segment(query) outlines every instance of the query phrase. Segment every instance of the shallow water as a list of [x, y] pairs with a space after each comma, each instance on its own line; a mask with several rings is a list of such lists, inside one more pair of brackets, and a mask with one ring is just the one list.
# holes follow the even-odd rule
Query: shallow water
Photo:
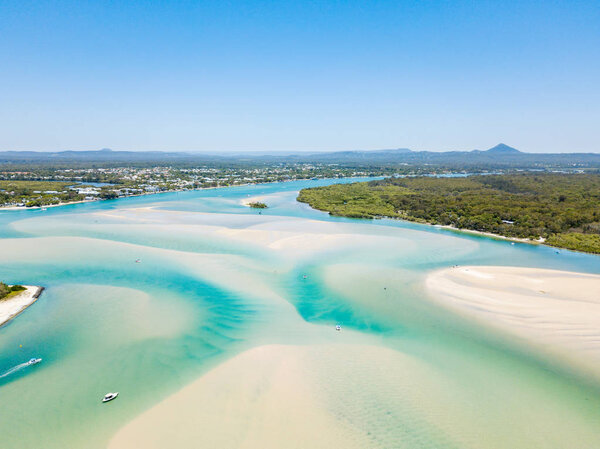
[[[405, 372], [397, 363], [399, 390], [390, 374], [357, 365], [352, 371], [370, 385], [359, 393], [345, 378], [328, 386], [322, 395], [336, 397], [354, 395], [354, 400], [334, 410], [339, 419], [365, 431], [369, 447], [471, 447], [475, 448], [600, 447], [600, 391], [595, 381], [513, 342], [443, 311], [425, 299], [421, 282], [429, 270], [455, 265], [512, 265], [600, 273], [600, 257], [539, 246], [518, 244], [395, 220], [366, 221], [331, 217], [295, 201], [298, 189], [339, 181], [292, 182], [156, 195], [30, 211], [0, 211], [0, 280], [47, 287], [41, 298], [23, 314], [0, 329], [0, 448], [104, 447], [122, 425], [228, 358], [259, 344], [302, 344], [326, 342], [335, 322], [356, 334], [361, 343], [383, 346], [412, 361]], [[249, 197], [263, 197], [269, 208], [260, 213], [240, 204]], [[107, 391], [121, 391], [118, 400], [103, 406], [99, 401]], [[44, 358], [41, 364], [14, 369], [33, 357]]]

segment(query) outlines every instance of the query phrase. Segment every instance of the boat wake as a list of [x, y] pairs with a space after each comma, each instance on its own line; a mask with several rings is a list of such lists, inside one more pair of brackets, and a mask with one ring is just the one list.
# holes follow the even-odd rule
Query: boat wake
[[0, 374], [0, 379], [4, 378], [21, 370], [26, 367], [39, 363], [42, 360], [33, 358], [27, 362], [22, 363], [11, 368], [4, 372], [5, 373]]
[[20, 364], [13, 367], [1, 374], [0, 375], [0, 379], [8, 376], [14, 373], [19, 371], [28, 366], [29, 366], [29, 362], [25, 362]]

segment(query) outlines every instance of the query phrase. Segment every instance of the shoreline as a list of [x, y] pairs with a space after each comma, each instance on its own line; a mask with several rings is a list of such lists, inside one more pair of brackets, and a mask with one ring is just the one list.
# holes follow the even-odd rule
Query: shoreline
[[27, 289], [6, 300], [0, 300], [0, 327], [4, 325], [26, 310], [30, 306], [38, 300], [45, 287], [37, 286], [23, 285]]
[[[466, 229], [457, 228], [449, 225], [441, 225], [429, 223], [420, 223], [402, 219], [397, 217], [398, 220], [403, 220], [412, 223], [424, 224], [425, 225], [446, 230], [460, 233], [471, 234], [478, 236], [486, 237], [498, 240], [502, 240], [514, 243], [522, 243], [537, 246], [541, 245], [553, 249], [563, 251], [568, 251], [587, 255], [600, 256], [600, 254], [593, 252], [589, 252], [580, 250], [557, 246], [546, 243], [546, 239], [542, 237], [536, 240], [525, 238], [513, 237], [505, 236], [488, 232]], [[392, 217], [384, 217], [386, 218], [397, 219]]]
[[[44, 208], [67, 206], [75, 204], [92, 203], [113, 200], [123, 199], [135, 197], [164, 194], [168, 193], [187, 192], [216, 189], [238, 187], [244, 187], [256, 185], [267, 185], [277, 183], [282, 183], [302, 181], [309, 181], [313, 178], [307, 178], [305, 179], [297, 179], [278, 181], [274, 181], [254, 183], [248, 183], [224, 186], [219, 186], [203, 187], [192, 189], [177, 189], [158, 192], [149, 192], [108, 199], [83, 200], [65, 203], [55, 204], [43, 206], [34, 206], [30, 207], [24, 206], [0, 206], [0, 212], [5, 211], [38, 210]], [[334, 179], [369, 179], [374, 177], [366, 176], [361, 177], [351, 178], [317, 178], [318, 181]]]
[[550, 245], [546, 243], [546, 239], [542, 237], [536, 240], [531, 240], [533, 239], [506, 236], [489, 232], [456, 227], [449, 225], [443, 225], [434, 223], [418, 221], [400, 217], [386, 216], [387, 215], [364, 217], [351, 217], [344, 215], [340, 215], [332, 214], [329, 210], [316, 208], [309, 203], [296, 199], [297, 202], [304, 204], [313, 210], [325, 213], [330, 216], [350, 219], [355, 220], [378, 220], [385, 219], [401, 221], [415, 224], [428, 226], [445, 230], [476, 235], [509, 241], [517, 243], [524, 243], [534, 245], [542, 245], [554, 248], [571, 251], [580, 252], [584, 254], [596, 254], [575, 250]]
[[0, 206], [0, 211], [7, 210], [7, 211], [22, 210], [38, 210], [44, 208], [58, 207], [63, 206], [75, 204], [89, 203], [98, 201], [100, 200], [80, 200], [82, 201], [77, 201], [65, 203], [54, 204], [42, 206], [33, 206], [29, 207], [25, 206]]
[[460, 266], [433, 271], [425, 278], [425, 288], [431, 301], [481, 325], [492, 328], [525, 344], [540, 353], [563, 362], [600, 378], [600, 285], [600, 275], [580, 272], [509, 266]]
[[[524, 243], [534, 245], [542, 245], [547, 246], [553, 248], [558, 248], [567, 250], [569, 249], [565, 248], [556, 247], [545, 243], [546, 239], [542, 237], [536, 240], [526, 238], [522, 238], [505, 236], [488, 232], [468, 229], [464, 229], [458, 228], [448, 225], [443, 225], [428, 223], [420, 223], [438, 228], [458, 232], [477, 235], [493, 238], [505, 240], [518, 243]], [[412, 223], [419, 223], [407, 220]], [[594, 254], [592, 253], [584, 253], [587, 254]], [[577, 251], [575, 250], [568, 250], [570, 251]]]
[[415, 221], [400, 217], [382, 216], [367, 217], [363, 218], [355, 217], [350, 217], [342, 215], [335, 215], [326, 210], [318, 209], [312, 206], [308, 203], [299, 201], [300, 203], [305, 204], [313, 210], [319, 211], [328, 214], [333, 217], [338, 217], [356, 220], [378, 220], [385, 219], [394, 220], [441, 229], [443, 230], [485, 237], [517, 243], [522, 243], [532, 245], [542, 245], [547, 247], [566, 251], [570, 251], [590, 255], [599, 255], [595, 253], [555, 246], [546, 243], [546, 239], [542, 237], [536, 240], [525, 238], [513, 237], [496, 234], [489, 232], [475, 230], [463, 228], [458, 228], [448, 225], [443, 225], [432, 223]]

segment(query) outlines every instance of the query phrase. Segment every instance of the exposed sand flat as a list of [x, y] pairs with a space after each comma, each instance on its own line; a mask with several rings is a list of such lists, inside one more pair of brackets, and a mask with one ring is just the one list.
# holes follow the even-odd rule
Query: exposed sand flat
[[[371, 345], [333, 343], [302, 346], [273, 345], [259, 346], [230, 359], [137, 417], [118, 431], [108, 445], [109, 449], [139, 447], [150, 448], [172, 448], [313, 449], [337, 447], [366, 449], [375, 448], [501, 448], [572, 448], [571, 432], [576, 432], [583, 447], [596, 447], [600, 437], [587, 419], [562, 405], [527, 383], [519, 386], [503, 384], [501, 375], [492, 390], [484, 377], [475, 376], [470, 380], [454, 379], [451, 373], [437, 371], [430, 365], [398, 351]], [[485, 414], [480, 408], [469, 406], [477, 399], [486, 403]], [[567, 425], [564, 421], [564, 412], [571, 416]]]
[[427, 289], [437, 301], [467, 316], [472, 317], [531, 342], [549, 352], [561, 354], [576, 362], [600, 371], [600, 275], [595, 275], [551, 270], [517, 267], [471, 266], [440, 270], [429, 275], [426, 281]]
[[363, 248], [375, 251], [379, 248], [397, 247], [399, 249], [413, 249], [417, 246], [408, 239], [384, 237], [372, 235], [362, 235], [350, 233], [348, 228], [343, 232], [336, 233], [334, 227], [323, 226], [322, 232], [306, 232], [281, 230], [281, 226], [262, 226], [245, 229], [223, 229], [219, 231], [218, 235], [243, 242], [256, 244], [285, 255], [290, 258], [299, 258], [311, 256], [317, 253], [342, 250], [351, 247], [357, 250]]
[[[137, 208], [133, 209], [118, 209], [93, 215], [100, 217], [135, 222], [134, 226], [127, 223], [125, 230], [139, 225], [140, 236], [149, 231], [164, 232], [166, 225], [172, 235], [187, 235], [190, 239], [199, 238], [209, 239], [213, 238], [220, 242], [227, 242], [232, 245], [244, 244], [267, 249], [274, 254], [284, 255], [288, 259], [304, 258], [323, 252], [356, 250], [367, 250], [371, 252], [380, 252], [394, 248], [398, 251], [415, 251], [418, 245], [406, 236], [401, 236], [386, 229], [387, 235], [360, 233], [357, 226], [350, 224], [323, 222], [313, 220], [275, 217], [267, 222], [259, 216], [239, 216], [234, 227], [231, 223], [236, 216], [231, 214], [222, 215], [198, 213], [166, 211], [149, 208]], [[13, 223], [13, 227], [19, 231], [35, 233], [37, 222], [30, 218]], [[418, 231], [404, 231], [404, 235], [418, 235]], [[64, 224], [60, 219], [55, 220], [57, 226], [63, 228]], [[112, 224], [112, 229], [119, 230], [119, 225]], [[229, 221], [228, 227], [222, 224]]]
[[305, 448], [370, 448], [413, 447], [415, 433], [422, 433], [421, 438], [435, 442], [441, 435], [427, 427], [427, 417], [412, 412], [407, 424], [408, 410], [414, 410], [421, 399], [416, 387], [419, 379], [427, 378], [427, 369], [418, 362], [398, 352], [376, 346], [336, 344], [297, 346], [270, 345], [257, 347], [228, 360], [193, 383], [141, 415], [121, 429], [110, 442], [109, 449], [136, 447], [153, 448], [173, 447], [182, 448], [212, 447], [222, 449], [233, 448], [256, 449]]
[[[432, 245], [427, 232], [407, 229], [398, 230], [391, 227], [384, 226], [365, 229], [362, 225], [350, 223], [326, 222], [305, 218], [251, 214], [211, 213], [159, 209], [153, 206], [108, 210], [89, 214], [90, 221], [86, 225], [86, 229], [106, 229], [106, 220], [110, 220], [110, 230], [117, 236], [127, 237], [134, 233], [139, 236], [147, 235], [160, 240], [168, 227], [168, 235], [174, 238], [185, 238], [189, 241], [219, 242], [235, 248], [240, 246], [267, 249], [269, 254], [292, 261], [330, 252], [363, 251], [376, 254], [403, 254], [420, 252], [424, 258], [428, 257], [424, 251]], [[36, 235], [40, 234], [40, 223], [44, 222], [42, 234], [51, 235], [53, 230], [63, 233], [66, 228], [77, 234], [81, 233], [81, 226], [66, 221], [63, 217], [58, 216], [52, 219], [30, 218], [11, 223], [15, 230]], [[432, 249], [438, 259], [441, 252], [446, 251], [454, 257], [459, 254], [476, 250], [479, 243], [448, 235], [442, 237], [447, 246], [435, 245]]]
[[259, 195], [261, 196], [257, 196], [249, 197], [245, 198], [240, 201], [240, 204], [244, 206], [248, 206], [252, 203], [259, 202], [263, 202], [264, 204], [266, 197], [267, 199], [268, 195]]
[[42, 287], [34, 286], [23, 286], [27, 289], [14, 296], [4, 300], [0, 300], [0, 326], [9, 321], [23, 311], [37, 300], [43, 289]]
[[348, 448], [361, 448], [351, 437], [351, 430], [341, 426], [327, 410], [317, 406], [318, 401], [309, 380], [303, 377], [304, 373], [302, 355], [306, 350], [299, 347], [267, 346], [253, 349], [225, 363], [137, 418], [118, 432], [109, 445], [111, 449], [136, 447], [155, 448], [173, 447], [182, 448], [210, 447], [215, 448], [323, 448], [338, 445]]

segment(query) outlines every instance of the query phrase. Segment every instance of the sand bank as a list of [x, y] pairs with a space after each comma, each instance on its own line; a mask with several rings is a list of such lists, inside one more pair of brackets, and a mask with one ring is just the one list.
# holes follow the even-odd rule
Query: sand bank
[[[140, 415], [117, 432], [108, 444], [109, 449], [137, 447], [158, 448], [281, 449], [328, 449], [332, 447], [382, 449], [446, 448], [459, 447], [467, 449], [544, 448], [573, 447], [573, 435], [577, 435], [581, 447], [597, 447], [599, 437], [595, 428], [584, 414], [548, 397], [547, 391], [519, 381], [506, 383], [502, 375], [494, 379], [494, 388], [490, 388], [489, 379], [476, 373], [463, 379], [404, 353], [373, 345], [331, 343], [300, 346], [274, 345], [259, 346], [233, 357]], [[485, 403], [485, 414], [480, 407], [473, 407], [479, 400]], [[343, 332], [336, 335], [343, 341]]]
[[[125, 426], [114, 436], [108, 447], [114, 449], [134, 447], [155, 448], [171, 447], [184, 448], [209, 447], [223, 449], [232, 448], [293, 449], [342, 447], [346, 448], [393, 447], [390, 441], [397, 438], [397, 429], [391, 424], [398, 416], [390, 416], [394, 405], [414, 406], [416, 399], [410, 392], [414, 390], [414, 383], [403, 383], [405, 379], [423, 370], [417, 362], [392, 350], [366, 345], [327, 344], [302, 346], [268, 345], [251, 349], [223, 363], [194, 382], [141, 415]], [[398, 389], [407, 394], [404, 401], [398, 401]], [[392, 393], [388, 390], [394, 385], [398, 386]], [[386, 372], [381, 372], [383, 367], [391, 368]]]
[[267, 195], [259, 195], [261, 196], [256, 196], [244, 198], [240, 201], [240, 204], [244, 206], [248, 206], [249, 207], [251, 203], [261, 202], [264, 203], [266, 198], [267, 198]]
[[[393, 248], [398, 252], [416, 251], [418, 245], [416, 241], [426, 245], [427, 234], [419, 231], [407, 230], [400, 232], [392, 228], [374, 229], [367, 233], [362, 231], [358, 224], [323, 222], [317, 220], [244, 214], [211, 214], [199, 212], [173, 211], [143, 207], [144, 208], [117, 209], [94, 213], [93, 217], [100, 217], [104, 222], [109, 218], [127, 226], [120, 229], [117, 222], [111, 224], [111, 229], [120, 232], [131, 232], [133, 225], [141, 225], [136, 232], [139, 236], [155, 231], [159, 237], [168, 228], [169, 238], [185, 235], [197, 241], [201, 239], [208, 241], [228, 244], [235, 248], [241, 244], [268, 250], [271, 254], [282, 256], [290, 260], [311, 257], [319, 253], [341, 251], [366, 251], [377, 254]], [[39, 224], [42, 218], [19, 220], [13, 223], [13, 229], [34, 234], [39, 233]], [[60, 218], [52, 219], [52, 225], [58, 227], [73, 226], [74, 232], [79, 229], [75, 226], [71, 225]], [[477, 244], [467, 244], [456, 238], [467, 248], [473, 249]], [[48, 230], [50, 226], [46, 220], [44, 232]], [[455, 237], [448, 237], [448, 242]], [[104, 223], [97, 227], [102, 228]]]
[[551, 353], [559, 353], [572, 361], [600, 371], [600, 275], [517, 267], [470, 266], [440, 270], [429, 275], [425, 286], [436, 301], [466, 316], [477, 319], [536, 345]]
[[5, 300], [0, 300], [0, 326], [9, 321], [19, 314], [36, 301], [43, 290], [43, 287], [35, 286], [23, 286], [27, 289], [20, 293]]

